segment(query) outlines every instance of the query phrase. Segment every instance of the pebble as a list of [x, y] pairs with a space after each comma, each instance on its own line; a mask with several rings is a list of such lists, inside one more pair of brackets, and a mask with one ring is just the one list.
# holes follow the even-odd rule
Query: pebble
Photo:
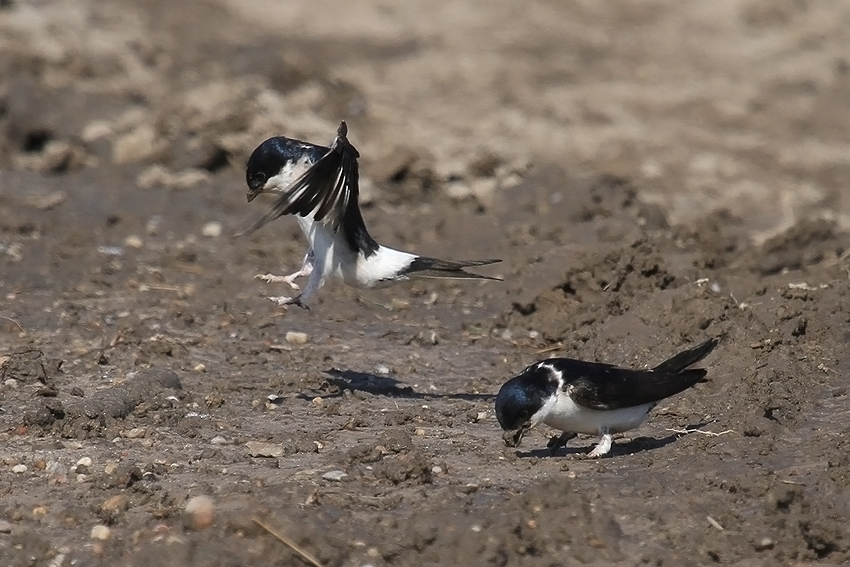
[[109, 461], [104, 467], [104, 473], [108, 475], [112, 474], [117, 470], [118, 466], [118, 462], [114, 461]]
[[154, 215], [147, 221], [145, 229], [148, 235], [156, 235], [159, 231], [164, 219], [159, 215]]
[[206, 237], [215, 238], [221, 236], [223, 229], [222, 223], [217, 221], [212, 221], [206, 223], [202, 228], [202, 235]]
[[131, 439], [141, 438], [145, 436], [146, 432], [146, 428], [133, 428], [129, 430], [122, 431], [121, 436], [126, 438]]
[[198, 363], [194, 368], [195, 371], [198, 372], [205, 372], [206, 370], [206, 366], [202, 363]]
[[104, 541], [109, 539], [111, 536], [111, 530], [106, 525], [98, 524], [93, 526], [90, 533], [90, 538], [92, 539]]
[[10, 379], [5, 380], [4, 385], [8, 387], [13, 388], [18, 386], [18, 380], [17, 380], [13, 378], [8, 378]]
[[116, 511], [120, 511], [125, 510], [128, 506], [128, 497], [122, 494], [118, 494], [107, 499], [101, 506], [101, 510], [107, 512]]
[[775, 543], [770, 537], [764, 537], [758, 541], [754, 546], [756, 551], [761, 551], [768, 550], [773, 548]]
[[385, 376], [389, 375], [391, 371], [389, 367], [385, 365], [381, 364], [379, 364], [375, 369], [375, 374], [381, 376]]
[[333, 470], [323, 474], [322, 477], [323, 479], [333, 481], [340, 481], [348, 476], [344, 471], [340, 470]]
[[82, 457], [77, 461], [76, 466], [81, 467], [91, 467], [93, 463], [92, 459], [89, 457]]
[[0, 533], [11, 533], [12, 529], [12, 524], [9, 522], [5, 520], [0, 520]]
[[207, 528], [212, 525], [214, 518], [215, 506], [213, 500], [209, 496], [203, 495], [193, 497], [187, 502], [185, 510], [191, 521], [191, 525], [194, 529], [199, 530]]
[[135, 235], [128, 235], [124, 241], [124, 245], [130, 248], [139, 249], [143, 247], [143, 240], [139, 236]]
[[246, 446], [250, 455], [256, 457], [269, 457], [276, 458], [284, 456], [284, 447], [278, 444], [253, 441], [248, 441]]
[[300, 332], [288, 331], [285, 335], [285, 339], [287, 343], [294, 344], [303, 344], [307, 343], [309, 338], [306, 333]]
[[45, 470], [51, 481], [61, 484], [67, 481], [67, 474], [68, 472], [67, 467], [58, 461], [49, 461], [46, 465]]
[[440, 474], [443, 472], [443, 468], [437, 465], [436, 465], [432, 467], [431, 472], [434, 474]]
[[25, 473], [28, 469], [29, 468], [25, 465], [23, 464], [19, 464], [12, 467], [12, 471], [13, 473], [20, 474]]
[[418, 436], [424, 436], [426, 432], [425, 433], [425, 429], [421, 428], [417, 428], [415, 431], [415, 435]]
[[221, 435], [217, 435], [212, 438], [210, 442], [215, 445], [224, 445], [228, 443], [227, 439]]

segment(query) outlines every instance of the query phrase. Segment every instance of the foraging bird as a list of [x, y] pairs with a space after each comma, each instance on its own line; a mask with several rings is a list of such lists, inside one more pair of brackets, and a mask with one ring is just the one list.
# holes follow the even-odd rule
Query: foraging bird
[[280, 216], [293, 214], [310, 244], [301, 269], [287, 276], [261, 275], [255, 276], [271, 283], [287, 283], [295, 289], [300, 289], [294, 280], [301, 276], [309, 276], [306, 287], [297, 297], [270, 298], [281, 305], [295, 304], [304, 307], [303, 302], [320, 288], [328, 278], [335, 277], [354, 287], [375, 288], [414, 278], [441, 278], [497, 280], [501, 278], [467, 272], [464, 268], [493, 264], [501, 260], [449, 261], [415, 255], [380, 245], [368, 234], [359, 206], [358, 150], [347, 140], [347, 124], [343, 121], [330, 148], [283, 137], [271, 137], [255, 149], [247, 164], [246, 175], [249, 203], [260, 193], [274, 193], [280, 195], [271, 208], [242, 234], [251, 233]]
[[652, 369], [638, 370], [622, 368], [607, 364], [563, 358], [551, 358], [527, 367], [522, 373], [506, 382], [500, 389], [495, 402], [497, 420], [504, 431], [503, 439], [507, 446], [518, 446], [525, 432], [541, 423], [562, 431], [561, 435], [550, 440], [548, 446], [553, 452], [578, 434], [599, 435], [599, 442], [589, 454], [590, 457], [601, 457], [609, 452], [613, 442], [612, 435], [638, 427], [660, 401], [683, 391], [704, 380], [706, 369], [687, 369], [708, 355], [718, 343], [718, 338], [712, 338], [697, 346], [676, 355]]

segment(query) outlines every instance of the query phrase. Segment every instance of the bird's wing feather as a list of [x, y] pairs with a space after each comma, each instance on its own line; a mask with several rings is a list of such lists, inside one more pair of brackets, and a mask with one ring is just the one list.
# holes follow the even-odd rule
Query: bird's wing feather
[[375, 253], [379, 246], [368, 233], [359, 208], [359, 178], [358, 163], [359, 153], [347, 138], [347, 125], [342, 121], [336, 138], [329, 151], [286, 189], [263, 216], [251, 225], [245, 232], [249, 234], [282, 215], [295, 214], [306, 217], [312, 214], [314, 221], [323, 223], [335, 232], [341, 228], [348, 244], [353, 251], [362, 253], [367, 257]]
[[600, 363], [591, 363], [567, 359], [555, 359], [553, 366], [562, 373], [564, 388], [575, 402], [587, 408], [597, 410], [610, 410], [658, 402], [687, 389], [703, 379], [707, 372], [703, 369], [685, 370], [677, 373], [661, 372], [654, 370], [633, 370]]

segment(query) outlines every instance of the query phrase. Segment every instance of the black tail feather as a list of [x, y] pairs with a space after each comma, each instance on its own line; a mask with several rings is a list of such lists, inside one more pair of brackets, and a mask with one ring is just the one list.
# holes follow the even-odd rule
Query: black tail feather
[[488, 265], [501, 262], [501, 259], [494, 259], [463, 261], [450, 261], [424, 257], [416, 257], [403, 274], [411, 277], [445, 279], [481, 279], [502, 281], [502, 278], [477, 274], [465, 271], [465, 268]]
[[678, 373], [690, 366], [698, 362], [708, 355], [718, 345], [720, 337], [714, 337], [692, 348], [678, 354], [663, 362], [654, 368], [653, 371], [664, 373]]

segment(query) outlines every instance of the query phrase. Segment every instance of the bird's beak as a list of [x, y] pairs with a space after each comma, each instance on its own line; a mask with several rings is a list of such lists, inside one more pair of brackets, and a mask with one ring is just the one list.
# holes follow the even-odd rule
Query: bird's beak
[[249, 190], [247, 193], [247, 200], [249, 203], [253, 201], [260, 193], [262, 191], [253, 190]]
[[507, 447], [518, 447], [526, 430], [530, 428], [530, 423], [527, 422], [514, 430], [506, 430], [502, 437], [504, 442]]

